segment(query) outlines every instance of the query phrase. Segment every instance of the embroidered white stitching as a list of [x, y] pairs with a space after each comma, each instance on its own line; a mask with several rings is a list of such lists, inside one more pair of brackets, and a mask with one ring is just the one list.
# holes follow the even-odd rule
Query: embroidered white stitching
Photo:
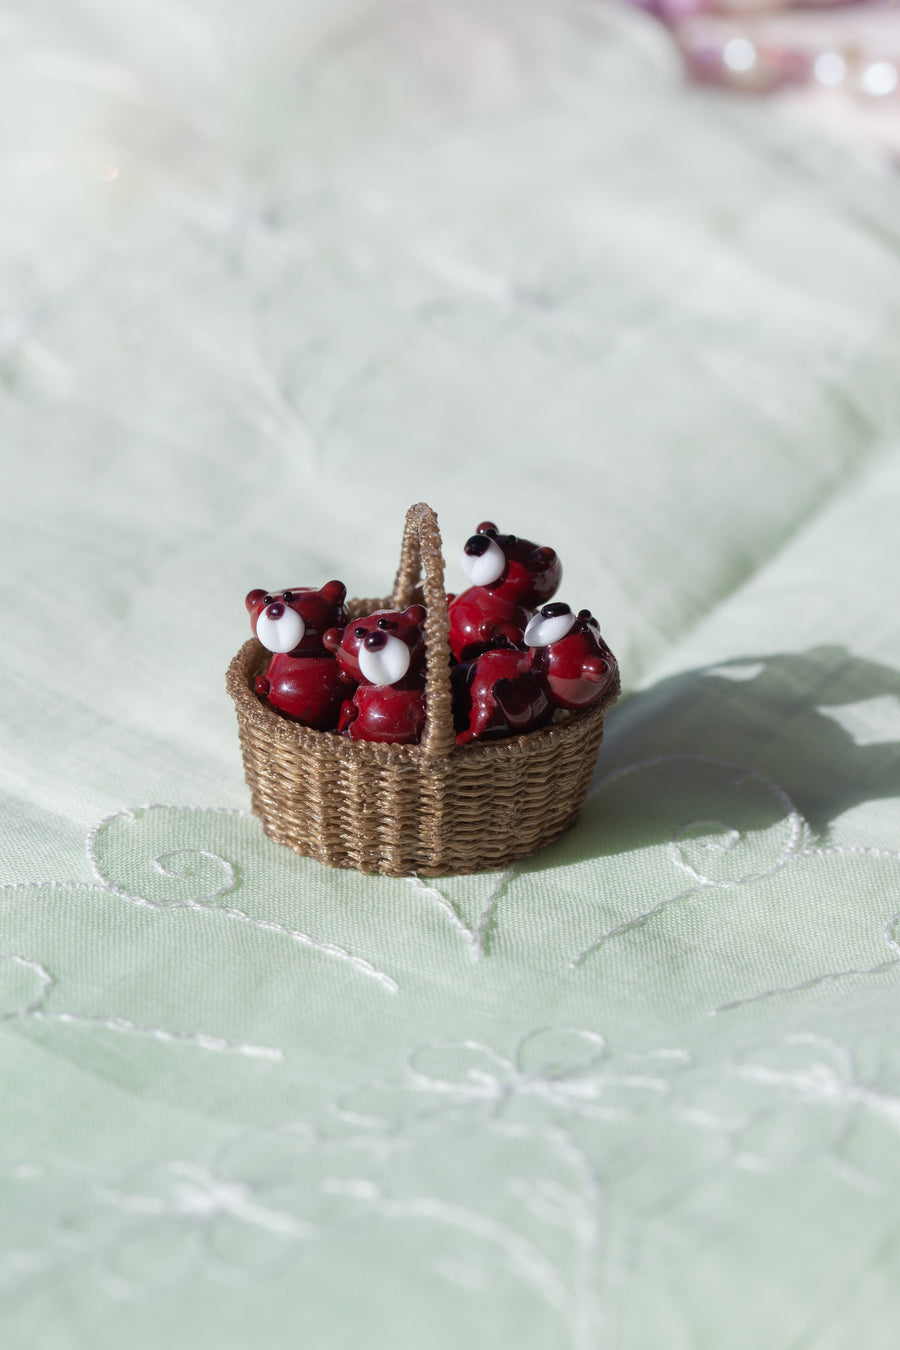
[[[227, 859], [204, 849], [179, 849], [159, 855], [152, 860], [155, 868], [164, 876], [176, 877], [180, 874], [166, 869], [167, 860], [176, 857], [201, 856], [220, 864], [225, 872], [226, 880], [224, 885], [207, 896], [190, 898], [175, 902], [171, 907], [215, 911], [244, 922], [260, 931], [276, 933], [323, 954], [346, 962], [363, 974], [374, 979], [392, 994], [399, 990], [399, 983], [364, 958], [353, 954], [336, 944], [315, 939], [301, 930], [293, 929], [272, 920], [259, 919], [234, 906], [213, 903], [238, 885], [234, 869]], [[250, 813], [241, 810], [224, 808], [176, 807], [148, 803], [138, 807], [124, 808], [105, 817], [86, 836], [87, 857], [93, 873], [101, 887], [136, 905], [154, 908], [164, 908], [169, 906], [129, 892], [104, 876], [96, 854], [95, 842], [101, 830], [116, 819], [137, 820], [139, 812], [154, 810], [180, 811], [187, 810], [214, 815], [229, 815], [249, 819]]]
[[7, 960], [23, 968], [31, 970], [38, 978], [41, 987], [36, 997], [29, 1003], [21, 1007], [0, 1014], [0, 1020], [11, 1020], [32, 1015], [42, 1007], [55, 981], [52, 976], [43, 965], [37, 962], [31, 961], [15, 953], [0, 953], [0, 960]]
[[185, 866], [181, 871], [167, 865], [170, 859], [181, 858], [188, 860], [194, 857], [204, 857], [220, 865], [223, 869], [226, 879], [223, 885], [215, 891], [192, 897], [192, 903], [201, 906], [219, 898], [233, 890], [237, 883], [234, 868], [228, 860], [208, 850], [196, 848], [182, 848], [161, 854], [153, 859], [153, 866], [163, 876], [170, 879], [182, 879], [189, 870]]
[[44, 1005], [57, 981], [43, 965], [15, 953], [0, 953], [0, 960], [8, 960], [34, 972], [41, 985], [40, 992], [31, 1002], [21, 1007], [0, 1014], [0, 1021], [27, 1018], [39, 1021], [102, 1026], [110, 1030], [134, 1033], [170, 1043], [189, 1043], [210, 1051], [235, 1053], [251, 1057], [280, 1061], [284, 1053], [275, 1047], [231, 1043], [224, 1039], [201, 1032], [191, 1033], [171, 1032], [161, 1028], [144, 1027], [126, 1018], [74, 1013], [66, 1011], [48, 1011]]
[[[604, 1091], [611, 1086], [642, 1089], [664, 1095], [670, 1088], [666, 1079], [645, 1074], [617, 1073], [598, 1067], [606, 1051], [604, 1038], [595, 1033], [564, 1027], [547, 1027], [529, 1033], [518, 1041], [513, 1059], [500, 1055], [488, 1045], [475, 1041], [441, 1042], [419, 1046], [405, 1062], [412, 1089], [424, 1095], [443, 1096], [458, 1104], [486, 1102], [492, 1104], [492, 1115], [496, 1116], [503, 1106], [516, 1096], [541, 1099], [552, 1108], [600, 1119], [620, 1119], [625, 1112], [603, 1105]], [[538, 1037], [552, 1031], [574, 1031], [601, 1052], [551, 1074], [527, 1071], [520, 1067], [523, 1047]], [[498, 1072], [492, 1073], [479, 1065], [469, 1067], [462, 1079], [441, 1078], [416, 1067], [415, 1057], [423, 1051], [471, 1051], [496, 1065]]]
[[707, 1015], [711, 1017], [732, 1011], [745, 1006], [780, 996], [804, 991], [822, 984], [835, 982], [857, 976], [864, 976], [877, 974], [900, 964], [900, 958], [892, 958], [869, 968], [855, 969], [826, 973], [791, 986], [780, 987], [745, 998], [731, 1001], [710, 1011]]
[[[174, 1239], [182, 1243], [182, 1261], [176, 1261], [174, 1273], [167, 1271], [160, 1277], [165, 1280], [183, 1278], [199, 1267], [200, 1273], [216, 1281], [237, 1284], [271, 1271], [271, 1262], [254, 1263], [253, 1272], [243, 1276], [236, 1265], [221, 1258], [212, 1247], [219, 1220], [235, 1220], [252, 1230], [272, 1236], [287, 1244], [317, 1237], [321, 1228], [300, 1215], [266, 1203], [267, 1184], [249, 1173], [234, 1180], [225, 1179], [210, 1168], [194, 1162], [171, 1160], [151, 1169], [139, 1190], [126, 1190], [117, 1185], [99, 1184], [92, 1193], [108, 1209], [127, 1218], [128, 1222], [99, 1237], [93, 1221], [88, 1233], [69, 1226], [57, 1230], [56, 1239], [70, 1251], [70, 1261], [79, 1255], [100, 1258], [94, 1272], [105, 1291], [114, 1298], [136, 1299], [146, 1295], [155, 1282], [154, 1277], [131, 1280], [109, 1264], [129, 1248], [132, 1239], [140, 1244], [156, 1231], [168, 1250]], [[122, 1186], [134, 1177], [133, 1173], [120, 1179]]]
[[[634, 1066], [634, 1056], [628, 1056], [621, 1069], [609, 1066], [603, 1036], [571, 1026], [547, 1026], [525, 1034], [516, 1045], [513, 1059], [502, 1055], [487, 1044], [473, 1040], [426, 1043], [415, 1048], [404, 1061], [409, 1090], [421, 1101], [434, 1100], [440, 1110], [467, 1112], [467, 1108], [487, 1108], [487, 1117], [495, 1123], [504, 1117], [505, 1108], [517, 1098], [541, 1101], [552, 1111], [587, 1119], [615, 1121], [627, 1118], [633, 1108], [604, 1100], [608, 1090], [622, 1088], [660, 1097], [672, 1090], [668, 1078], [640, 1069], [646, 1059], [688, 1065], [692, 1059], [686, 1051], [668, 1048], [643, 1052]], [[342, 1099], [334, 1108], [338, 1118], [351, 1124], [382, 1128], [392, 1120], [362, 1111]], [[543, 1068], [529, 1069], [524, 1052], [545, 1037], [551, 1037], [547, 1050], [549, 1061]], [[417, 1063], [419, 1057], [442, 1052], [463, 1056], [455, 1066], [451, 1063], [450, 1076], [442, 1076], [440, 1060], [435, 1068]], [[561, 1046], [553, 1038], [560, 1034], [578, 1037], [584, 1043], [575, 1049], [563, 1046], [564, 1060], [551, 1072]], [[430, 1118], [433, 1113], [421, 1111], [417, 1102], [411, 1115], [416, 1118]], [[366, 1083], [349, 1094], [351, 1100], [361, 1089], [364, 1094], [379, 1085]], [[640, 1109], [640, 1096], [633, 1099]]]
[[829, 845], [818, 847], [811, 847], [801, 851], [795, 856], [828, 856], [833, 855], [844, 856], [863, 855], [900, 860], [900, 852], [867, 846], [854, 846]]
[[803, 1100], [813, 1103], [863, 1105], [889, 1120], [900, 1130], [900, 1097], [865, 1086], [855, 1080], [852, 1058], [845, 1048], [828, 1038], [807, 1033], [802, 1033], [784, 1038], [782, 1045], [789, 1046], [808, 1044], [818, 1046], [826, 1050], [840, 1060], [844, 1078], [839, 1077], [832, 1067], [820, 1062], [805, 1070], [784, 1070], [749, 1062], [734, 1067], [731, 1071], [736, 1077], [767, 1086], [789, 1087]]
[[[715, 1016], [751, 1004], [779, 996], [792, 994], [827, 983], [832, 983], [857, 976], [877, 975], [900, 964], [900, 956], [887, 959], [869, 968], [855, 968], [822, 974], [792, 986], [775, 988], [747, 998], [731, 1001], [710, 1011], [709, 1016]], [[867, 856], [900, 861], [900, 852], [867, 846], [828, 845], [820, 847], [812, 847], [799, 851], [794, 857]], [[889, 945], [900, 954], [900, 941], [895, 935], [895, 930], [900, 920], [900, 911], [887, 920], [884, 927], [885, 939]]]
[[109, 1030], [133, 1033], [150, 1037], [166, 1043], [190, 1043], [208, 1051], [237, 1053], [244, 1056], [280, 1062], [283, 1058], [283, 1052], [280, 1048], [248, 1044], [232, 1043], [222, 1038], [200, 1032], [192, 1033], [178, 1033], [159, 1028], [144, 1027], [124, 1018], [96, 1016], [66, 1012], [46, 1012], [41, 1010], [31, 1014], [35, 1019], [68, 1023], [100, 1025]]
[[640, 914], [634, 918], [624, 922], [602, 934], [586, 949], [570, 962], [570, 968], [574, 969], [579, 967], [607, 941], [643, 924], [670, 905], [700, 892], [701, 887], [697, 886], [682, 892], [661, 902], [651, 909]]
[[729, 852], [741, 841], [740, 831], [720, 820], [713, 818], [699, 818], [688, 822], [676, 829], [668, 844], [668, 850], [674, 864], [694, 877], [699, 883], [723, 886], [733, 886], [741, 884], [741, 880], [724, 882], [714, 880], [697, 871], [684, 858], [679, 842], [689, 831], [698, 827], [713, 826], [721, 828], [725, 833], [725, 839], [705, 845], [712, 851]]
[[474, 934], [462, 918], [458, 910], [451, 900], [435, 887], [426, 883], [418, 874], [412, 874], [408, 879], [421, 893], [431, 895], [448, 915], [454, 927], [463, 934], [473, 951], [473, 956], [478, 957], [477, 942]]
[[109, 888], [97, 884], [93, 881], [86, 879], [85, 880], [27, 881], [0, 883], [0, 892], [24, 891], [41, 889], [60, 890], [80, 890], [89, 892], [100, 893]]
[[190, 1163], [173, 1163], [168, 1170], [172, 1179], [168, 1192], [169, 1202], [158, 1196], [131, 1195], [106, 1187], [99, 1188], [98, 1195], [106, 1203], [125, 1212], [154, 1217], [169, 1214], [202, 1221], [219, 1214], [228, 1214], [278, 1237], [293, 1240], [310, 1237], [317, 1231], [314, 1225], [284, 1211], [275, 1210], [254, 1200], [252, 1188], [244, 1182], [224, 1182], [206, 1169]]
[[377, 1211], [391, 1219], [426, 1219], [448, 1225], [500, 1247], [508, 1259], [510, 1272], [534, 1286], [569, 1325], [570, 1301], [569, 1292], [557, 1267], [540, 1253], [536, 1247], [512, 1228], [478, 1212], [430, 1196], [406, 1200], [394, 1200], [382, 1196], [376, 1204]]
[[759, 772], [742, 764], [700, 754], [661, 755], [625, 766], [600, 779], [589, 792], [589, 798], [608, 785], [639, 770], [679, 762], [695, 762], [735, 771], [731, 781], [737, 786], [752, 778], [767, 788], [786, 807], [786, 818], [789, 827], [788, 838], [778, 859], [768, 870], [735, 879], [717, 880], [698, 872], [684, 860], [677, 842], [688, 830], [698, 825], [717, 824], [728, 831], [728, 844], [717, 846], [727, 852], [740, 840], [740, 832], [720, 821], [703, 819], [686, 822], [675, 831], [668, 845], [673, 862], [696, 879], [697, 885], [666, 899], [653, 907], [601, 934], [593, 943], [570, 962], [570, 968], [577, 969], [607, 941], [645, 923], [670, 905], [700, 893], [707, 888], [727, 890], [774, 875], [792, 858], [798, 856], [797, 847], [802, 838], [805, 822], [788, 795], [775, 783]]
[[448, 914], [454, 927], [465, 937], [475, 960], [479, 960], [487, 954], [489, 934], [500, 898], [515, 873], [515, 864], [501, 873], [487, 900], [475, 927], [471, 928], [465, 921], [454, 903], [435, 886], [427, 883], [417, 874], [412, 874], [408, 879], [422, 892], [432, 896]]
[[[571, 1345], [579, 1350], [593, 1350], [601, 1327], [596, 1282], [599, 1239], [600, 1185], [591, 1164], [567, 1127], [543, 1122], [539, 1125], [498, 1118], [496, 1113], [514, 1096], [536, 1097], [568, 1113], [594, 1115], [584, 1103], [597, 1097], [588, 1078], [588, 1092], [580, 1090], [606, 1047], [603, 1036], [563, 1025], [529, 1032], [519, 1040], [512, 1058], [498, 1054], [489, 1046], [474, 1040], [419, 1046], [406, 1060], [406, 1073], [416, 1093], [438, 1098], [440, 1112], [447, 1111], [451, 1134], [457, 1108], [488, 1102], [492, 1114], [479, 1125], [489, 1135], [547, 1145], [576, 1172], [577, 1186], [566, 1187], [532, 1174], [512, 1177], [507, 1183], [507, 1193], [517, 1197], [540, 1222], [563, 1228], [575, 1242], [576, 1257], [565, 1269], [548, 1260], [525, 1235], [485, 1214], [433, 1196], [388, 1198], [380, 1188], [367, 1188], [377, 1212], [391, 1219], [426, 1219], [468, 1232], [475, 1238], [492, 1243], [504, 1253], [510, 1273], [527, 1281], [564, 1320]], [[563, 1032], [584, 1038], [583, 1054], [552, 1072], [528, 1072], [518, 1063], [525, 1046], [545, 1035]], [[471, 1051], [478, 1059], [458, 1082], [431, 1076], [415, 1067], [415, 1056], [427, 1050]], [[603, 1082], [647, 1086], [646, 1078], [603, 1074]], [[660, 1053], [665, 1058], [682, 1057], [668, 1049]], [[551, 1058], [560, 1045], [553, 1043], [547, 1048]], [[457, 1279], [453, 1261], [446, 1276]], [[396, 1135], [390, 1134], [387, 1144], [396, 1146]], [[495, 1072], [482, 1066], [494, 1064]]]

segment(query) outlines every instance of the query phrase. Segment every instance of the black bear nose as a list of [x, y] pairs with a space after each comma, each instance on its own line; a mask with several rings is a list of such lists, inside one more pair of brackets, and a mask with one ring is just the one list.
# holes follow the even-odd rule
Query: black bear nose
[[464, 546], [464, 551], [468, 556], [477, 557], [483, 555], [490, 547], [490, 539], [483, 535], [477, 535], [469, 538]]
[[542, 617], [548, 618], [561, 616], [571, 612], [569, 604], [561, 602], [553, 602], [543, 606], [540, 611]]
[[380, 650], [386, 646], [388, 639], [386, 634], [382, 631], [376, 631], [368, 634], [365, 639], [363, 645], [369, 651], [376, 651]]
[[265, 609], [265, 616], [270, 620], [275, 621], [279, 620], [283, 615], [285, 611], [285, 605], [280, 601], [275, 601]]

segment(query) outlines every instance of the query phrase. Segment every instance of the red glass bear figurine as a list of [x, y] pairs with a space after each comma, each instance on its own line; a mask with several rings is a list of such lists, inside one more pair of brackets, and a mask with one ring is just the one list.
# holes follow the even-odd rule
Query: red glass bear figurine
[[601, 699], [617, 678], [617, 662], [600, 635], [598, 623], [587, 609], [575, 615], [566, 603], [547, 603], [529, 622], [524, 633], [528, 648], [513, 646], [504, 636], [495, 637], [491, 648], [469, 663], [455, 667], [452, 676], [457, 745], [516, 734], [547, 724], [556, 708], [575, 709], [587, 707]]
[[580, 610], [576, 616], [567, 604], [556, 602], [543, 606], [527, 625], [524, 641], [529, 645], [532, 661], [532, 668], [546, 690], [551, 703], [556, 707], [575, 710], [586, 707], [600, 700], [616, 680], [618, 669], [616, 659], [601, 636], [598, 622], [587, 609]]
[[553, 710], [546, 691], [532, 669], [532, 653], [515, 646], [503, 635], [493, 638], [491, 647], [472, 662], [455, 667], [452, 673], [454, 696], [454, 722], [457, 730], [456, 743], [463, 746], [474, 740], [488, 740], [528, 731], [547, 722]]
[[325, 642], [346, 677], [360, 682], [352, 698], [343, 704], [338, 731], [352, 739], [390, 743], [418, 743], [425, 721], [425, 648], [423, 627], [426, 611], [421, 605], [413, 605], [404, 611], [379, 611], [349, 623], [342, 632], [334, 631], [325, 634]]
[[342, 705], [354, 686], [347, 680], [332, 653], [325, 649], [323, 638], [326, 630], [346, 624], [348, 617], [345, 605], [346, 587], [335, 579], [319, 589], [294, 588], [278, 593], [268, 593], [260, 589], [250, 591], [245, 600], [254, 634], [262, 645], [273, 654], [264, 674], [256, 677], [254, 690], [274, 708], [317, 730], [334, 730], [337, 726]]
[[534, 611], [556, 592], [562, 575], [561, 564], [554, 550], [511, 535], [500, 535], [492, 522], [484, 522], [464, 546], [461, 561], [463, 572], [472, 584], [468, 590], [452, 598], [449, 605], [450, 647], [457, 661], [469, 661], [486, 650], [494, 637], [500, 636], [518, 644]]

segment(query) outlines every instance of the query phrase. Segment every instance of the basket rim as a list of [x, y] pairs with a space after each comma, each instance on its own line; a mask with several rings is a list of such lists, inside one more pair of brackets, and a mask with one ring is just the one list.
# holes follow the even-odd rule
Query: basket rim
[[245, 642], [232, 659], [226, 675], [226, 687], [235, 704], [239, 722], [250, 726], [286, 747], [320, 752], [329, 744], [343, 758], [351, 756], [363, 761], [406, 761], [424, 769], [481, 758], [513, 758], [532, 753], [545, 745], [564, 741], [577, 729], [604, 718], [619, 696], [621, 689], [619, 675], [601, 700], [587, 708], [566, 713], [560, 721], [514, 736], [454, 746], [445, 754], [427, 755], [422, 744], [379, 743], [352, 739], [333, 731], [319, 731], [292, 720], [266, 704], [250, 686], [250, 677], [258, 672], [270, 655], [254, 636]]

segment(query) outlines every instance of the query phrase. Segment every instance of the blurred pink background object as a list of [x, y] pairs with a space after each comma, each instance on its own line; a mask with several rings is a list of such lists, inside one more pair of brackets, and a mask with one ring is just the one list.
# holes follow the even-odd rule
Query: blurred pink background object
[[690, 77], [696, 82], [720, 86], [744, 93], [775, 95], [864, 148], [875, 144], [900, 163], [900, 3], [896, 0], [821, 0], [815, 4], [805, 0], [630, 0], [669, 26]]

